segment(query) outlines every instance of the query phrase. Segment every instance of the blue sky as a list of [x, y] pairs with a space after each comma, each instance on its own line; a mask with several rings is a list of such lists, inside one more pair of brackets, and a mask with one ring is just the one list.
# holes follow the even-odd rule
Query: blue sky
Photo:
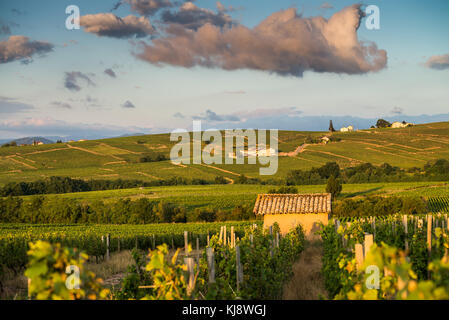
[[[290, 119], [297, 117], [322, 116], [374, 118], [426, 114], [449, 114], [449, 69], [440, 63], [441, 68], [431, 67], [428, 59], [449, 54], [449, 43], [447, 39], [449, 2], [444, 0], [424, 1], [365, 1], [362, 5], [377, 5], [380, 10], [380, 30], [367, 30], [363, 19], [357, 34], [358, 42], [373, 41], [378, 49], [386, 51], [387, 59], [385, 66], [379, 70], [349, 74], [345, 72], [317, 72], [317, 68], [306, 69], [301, 76], [279, 74], [278, 69], [242, 67], [227, 70], [215, 65], [212, 69], [198, 65], [190, 67], [164, 63], [158, 66], [135, 55], [142, 51], [136, 45], [140, 40], [152, 47], [151, 36], [122, 38], [102, 36], [89, 32], [82, 26], [80, 30], [67, 30], [65, 8], [73, 4], [80, 8], [81, 15], [110, 13], [117, 1], [53, 1], [2, 0], [0, 4], [0, 27], [7, 26], [9, 30], [0, 34], [0, 42], [6, 43], [11, 36], [26, 36], [31, 41], [48, 42], [54, 47], [43, 55], [35, 54], [25, 63], [20, 59], [0, 63], [0, 138], [12, 138], [24, 135], [71, 135], [92, 132], [92, 137], [104, 128], [105, 135], [132, 132], [167, 132], [175, 128], [189, 128], [193, 118], [201, 118], [210, 127], [258, 126], [258, 118], [263, 126], [284, 129], [282, 117]], [[237, 24], [251, 29], [276, 12], [294, 7], [302, 18], [321, 16], [327, 19], [357, 2], [351, 1], [327, 1], [329, 9], [320, 8], [325, 1], [306, 1], [264, 0], [252, 1], [222, 0], [221, 5], [235, 8], [225, 13]], [[157, 28], [163, 9], [153, 15], [144, 15], [132, 10], [131, 4], [125, 2], [111, 13], [122, 18], [127, 16], [146, 17]], [[76, 78], [79, 91], [67, 89], [65, 79], [70, 72], [87, 76], [91, 82], [90, 86], [84, 78]], [[216, 0], [196, 0], [194, 6], [217, 12]], [[115, 78], [105, 74], [106, 69], [114, 70]], [[175, 5], [168, 8], [174, 12], [181, 9]], [[164, 37], [158, 33], [153, 38]]]

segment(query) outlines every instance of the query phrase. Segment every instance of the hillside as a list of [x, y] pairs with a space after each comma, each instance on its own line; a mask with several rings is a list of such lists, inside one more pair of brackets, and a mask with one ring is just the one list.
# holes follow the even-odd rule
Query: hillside
[[[133, 136], [80, 142], [0, 148], [0, 185], [13, 181], [31, 181], [52, 176], [69, 176], [74, 178], [155, 180], [179, 176], [190, 178], [200, 178], [212, 180], [218, 175], [233, 179], [242, 173], [250, 177], [259, 177], [259, 165], [188, 165], [176, 166], [169, 161], [141, 162], [142, 157], [155, 157], [162, 154], [169, 159], [170, 148], [176, 143], [170, 141], [169, 134], [159, 134], [157, 135]], [[279, 131], [279, 168], [275, 178], [284, 177], [290, 169], [307, 169], [320, 166], [330, 161], [336, 161], [342, 168], [366, 162], [370, 162], [375, 165], [386, 163], [403, 168], [421, 167], [429, 161], [441, 158], [449, 159], [449, 122], [424, 124], [402, 129], [374, 129], [348, 133], [334, 133], [333, 137], [339, 140], [327, 144], [305, 143], [305, 140], [318, 139], [328, 132]], [[261, 179], [268, 179], [272, 176], [262, 176]]]

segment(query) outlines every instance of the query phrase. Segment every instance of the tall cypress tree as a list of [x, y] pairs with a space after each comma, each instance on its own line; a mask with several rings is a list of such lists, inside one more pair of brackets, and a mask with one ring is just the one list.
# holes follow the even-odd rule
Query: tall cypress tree
[[333, 126], [332, 120], [330, 120], [329, 131], [330, 132], [335, 132], [335, 130]]

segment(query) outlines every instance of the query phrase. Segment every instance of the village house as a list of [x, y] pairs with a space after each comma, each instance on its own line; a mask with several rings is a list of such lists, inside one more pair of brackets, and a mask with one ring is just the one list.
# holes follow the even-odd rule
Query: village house
[[276, 150], [273, 148], [268, 148], [268, 149], [264, 146], [259, 146], [259, 150], [256, 149], [258, 148], [250, 148], [247, 150], [239, 150], [239, 153], [244, 156], [253, 157], [267, 157], [271, 156], [276, 155]]
[[402, 122], [393, 122], [391, 126], [391, 128], [403, 128], [411, 126], [414, 126], [412, 125], [414, 124], [410, 123], [404, 121]]
[[342, 127], [340, 130], [340, 132], [353, 132], [354, 130], [353, 126], [349, 125], [351, 126], [346, 127]]
[[292, 229], [301, 224], [307, 238], [316, 238], [315, 232], [319, 229], [321, 223], [327, 225], [331, 212], [331, 193], [321, 193], [317, 194], [259, 194], [255, 203], [253, 212], [257, 215], [263, 215], [264, 219], [264, 228], [268, 228], [277, 222], [282, 234], [286, 234]]
[[330, 138], [326, 136], [325, 136], [321, 138], [322, 143], [325, 144], [329, 143], [330, 142]]

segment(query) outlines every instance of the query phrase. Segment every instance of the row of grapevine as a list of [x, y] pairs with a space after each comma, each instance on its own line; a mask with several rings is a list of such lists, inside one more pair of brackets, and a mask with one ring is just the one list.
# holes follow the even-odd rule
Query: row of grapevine
[[[68, 288], [63, 283], [67, 277], [64, 263], [81, 264], [87, 258], [81, 254], [79, 260], [73, 250], [41, 241], [31, 243], [30, 262], [25, 274], [30, 279], [29, 294], [30, 299], [105, 299], [197, 299], [205, 300], [216, 299], [277, 299], [281, 297], [284, 284], [292, 274], [292, 265], [304, 249], [304, 235], [301, 225], [282, 237], [278, 225], [268, 231], [255, 224], [246, 228], [242, 237], [238, 237], [233, 226], [229, 235], [225, 228], [221, 228], [220, 233], [208, 238], [208, 246], [202, 250], [192, 251], [190, 243], [182, 258], [179, 248], [173, 256], [169, 253], [167, 244], [163, 244], [150, 251], [149, 259], [143, 259], [138, 250], [133, 250], [134, 263], [130, 265], [128, 274], [123, 281], [119, 291], [107, 290], [98, 285], [102, 281], [90, 273], [81, 274], [88, 286], [78, 291]], [[54, 264], [52, 256], [57, 256], [62, 263]], [[42, 264], [48, 266], [42, 270]], [[61, 275], [55, 277], [55, 273]], [[79, 269], [83, 270], [82, 264]]]
[[[409, 273], [414, 275], [413, 281], [433, 281], [435, 274], [429, 271], [430, 264], [435, 261], [439, 261], [445, 257], [449, 244], [447, 235], [449, 222], [448, 214], [440, 214], [425, 216], [392, 216], [383, 218], [373, 217], [355, 219], [350, 222], [343, 222], [335, 220], [327, 226], [323, 226], [321, 233], [324, 247], [323, 264], [323, 272], [325, 279], [325, 285], [330, 298], [347, 298], [349, 291], [353, 293], [355, 285], [363, 286], [358, 283], [361, 272], [372, 247], [376, 250], [376, 254], [386, 256], [383, 250], [387, 250], [390, 254], [394, 249], [397, 254], [401, 254], [409, 267]], [[387, 278], [387, 273], [379, 266], [383, 274], [383, 279]], [[449, 273], [442, 277], [449, 281]]]
[[449, 197], [429, 197], [427, 201], [428, 208], [430, 212], [440, 212], [449, 213]]
[[189, 239], [194, 241], [198, 238], [200, 246], [205, 246], [207, 242], [207, 237], [219, 232], [221, 225], [233, 225], [237, 234], [242, 237], [245, 227], [253, 224], [255, 222], [228, 222], [226, 223], [202, 223], [168, 224], [128, 225], [44, 225], [4, 224], [0, 226], [0, 270], [5, 267], [18, 272], [26, 266], [27, 260], [28, 243], [41, 240], [53, 243], [59, 243], [63, 246], [80, 249], [96, 260], [105, 256], [107, 249], [105, 238], [109, 234], [109, 251], [112, 252], [120, 250], [137, 248], [145, 250], [152, 249], [161, 244], [165, 243], [174, 248], [178, 248], [184, 246], [184, 231], [188, 231]]

